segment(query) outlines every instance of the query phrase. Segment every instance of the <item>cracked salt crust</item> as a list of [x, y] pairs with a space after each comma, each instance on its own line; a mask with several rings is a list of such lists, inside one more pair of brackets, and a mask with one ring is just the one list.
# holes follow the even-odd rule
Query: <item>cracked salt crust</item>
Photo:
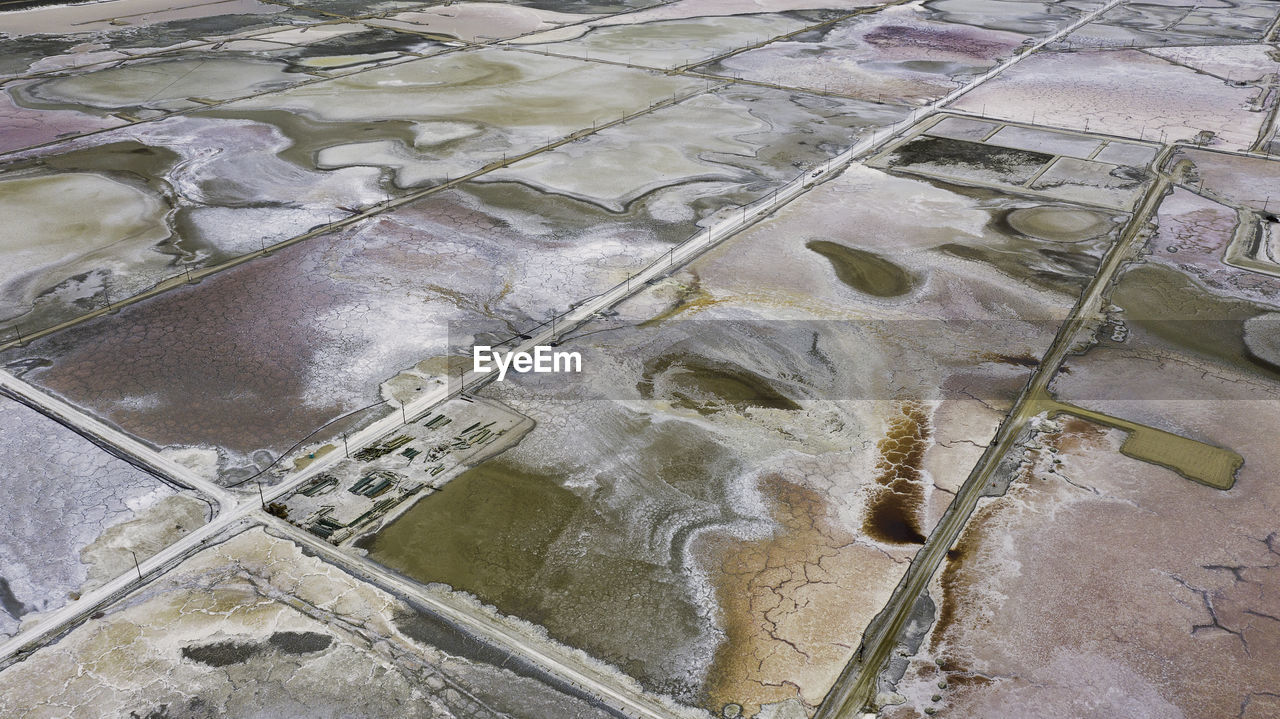
[[[6, 467], [3, 480], [7, 500], [0, 509], [0, 582], [0, 635], [12, 636], [22, 622], [36, 619], [35, 615], [59, 608], [86, 585], [132, 569], [131, 557], [127, 567], [99, 563], [92, 548], [113, 530], [132, 523], [140, 529], [174, 525], [174, 517], [152, 510], [161, 505], [195, 503], [195, 515], [175, 522], [188, 530], [205, 522], [207, 506], [194, 499], [176, 497], [172, 489], [128, 463], [109, 454], [77, 434], [29, 408], [6, 398], [0, 398], [0, 466]], [[168, 543], [161, 541], [131, 546], [142, 560]]]
[[301, 551], [298, 546], [255, 527], [186, 559], [178, 568], [0, 674], [0, 713], [10, 716], [87, 719], [138, 711], [187, 715], [215, 710], [226, 715], [312, 716], [336, 719], [353, 715], [488, 719], [512, 715], [604, 717], [605, 712], [540, 683], [487, 664], [448, 654], [403, 633], [397, 618], [414, 614], [404, 603]]
[[[1028, 705], [1047, 715], [1104, 713], [1144, 718], [1236, 716], [1261, 719], [1276, 708], [1270, 658], [1280, 649], [1280, 594], [1280, 538], [1268, 517], [1277, 498], [1273, 483], [1261, 476], [1276, 452], [1267, 443], [1251, 440], [1239, 450], [1250, 457], [1234, 490], [1226, 493], [1185, 481], [1168, 470], [1119, 455], [1124, 433], [1071, 418], [1043, 425], [1020, 478], [1007, 496], [991, 501], [975, 515], [961, 541], [958, 557], [943, 574], [942, 600], [947, 621], [933, 632], [927, 651], [915, 659], [899, 689], [910, 702], [883, 715], [895, 719], [931, 705], [948, 714], [999, 717], [1025, 716]], [[1248, 427], [1277, 420], [1268, 403], [1183, 403], [1182, 417], [1190, 407], [1221, 437], [1250, 437]], [[1158, 415], [1178, 406], [1165, 402]]]

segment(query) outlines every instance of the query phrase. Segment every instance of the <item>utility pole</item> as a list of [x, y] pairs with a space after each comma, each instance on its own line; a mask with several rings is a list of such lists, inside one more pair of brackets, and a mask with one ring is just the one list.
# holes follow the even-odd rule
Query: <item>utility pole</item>
[[136, 554], [133, 550], [129, 550], [132, 556], [135, 564], [135, 569], [137, 573], [140, 582], [143, 578], [142, 574], [140, 570], [140, 566], [136, 556]]
[[344, 454], [348, 459], [350, 458], [349, 449], [347, 441], [347, 436], [344, 432], [342, 436], [344, 447]]
[[266, 509], [265, 499], [262, 488], [261, 481], [259, 480], [255, 480], [255, 483], [257, 486], [260, 497], [260, 501], [261, 505], [264, 510]]

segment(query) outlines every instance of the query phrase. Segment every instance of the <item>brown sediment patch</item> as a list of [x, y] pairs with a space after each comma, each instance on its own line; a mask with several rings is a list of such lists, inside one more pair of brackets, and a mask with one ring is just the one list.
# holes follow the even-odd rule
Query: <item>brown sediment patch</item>
[[1086, 447], [1098, 445], [1107, 433], [1100, 425], [1069, 415], [1060, 419], [1061, 430], [1045, 436], [1045, 443], [1063, 452], [1069, 452]]
[[945, 682], [952, 688], [973, 687], [982, 687], [994, 684], [995, 679], [956, 666], [955, 668], [948, 668]]
[[702, 537], [699, 554], [710, 567], [723, 617], [726, 640], [718, 649], [706, 680], [707, 708], [717, 713], [728, 702], [743, 705], [743, 716], [753, 716], [762, 704], [797, 698], [814, 707], [844, 663], [861, 629], [852, 611], [843, 611], [844, 604], [860, 602], [855, 592], [841, 592], [840, 602], [814, 607], [811, 592], [819, 585], [842, 587], [854, 583], [854, 574], [867, 571], [862, 561], [850, 561], [853, 537], [830, 519], [823, 494], [774, 474], [761, 480], [760, 487], [771, 499], [773, 517], [780, 529], [770, 538], [742, 542], [724, 533]]
[[919, 524], [918, 514], [924, 499], [924, 488], [921, 469], [923, 458], [932, 434], [931, 413], [923, 403], [915, 401], [904, 401], [898, 404], [898, 413], [889, 419], [887, 435], [878, 442], [879, 458], [876, 469], [878, 487], [874, 489], [863, 528], [864, 532], [873, 539], [891, 544], [923, 544], [925, 537]]
[[704, 292], [696, 291], [687, 294], [683, 292], [673, 305], [641, 323], [639, 327], [644, 328], [655, 326], [666, 320], [684, 313], [690, 313], [719, 304], [725, 300], [715, 298]]
[[[992, 512], [991, 507], [982, 507], [975, 511], [954, 547], [947, 552], [947, 557], [939, 581], [942, 591], [941, 600], [938, 604], [938, 615], [931, 634], [930, 642], [933, 652], [937, 653], [940, 642], [946, 639], [949, 631], [956, 623], [958, 609], [963, 603], [967, 591], [961, 581], [960, 576], [964, 563], [973, 555], [973, 547], [982, 542], [982, 527], [986, 526]], [[949, 666], [955, 659], [949, 657], [940, 659], [944, 666]]]

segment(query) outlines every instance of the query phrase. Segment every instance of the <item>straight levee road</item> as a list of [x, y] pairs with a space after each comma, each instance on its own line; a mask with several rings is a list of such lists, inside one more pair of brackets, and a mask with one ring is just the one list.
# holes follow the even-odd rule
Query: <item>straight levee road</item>
[[224, 488], [210, 481], [127, 435], [105, 424], [66, 402], [0, 369], [0, 393], [7, 394], [16, 400], [35, 407], [55, 420], [101, 444], [108, 444], [131, 459], [135, 463], [175, 484], [198, 490], [215, 502], [219, 513], [234, 506], [237, 502], [236, 497]]
[[[958, 538], [1000, 461], [1016, 446], [1016, 440], [1033, 417], [1041, 411], [1039, 399], [1046, 396], [1050, 382], [1087, 323], [1098, 315], [1103, 295], [1120, 269], [1147, 238], [1143, 230], [1170, 185], [1168, 176], [1158, 173], [1120, 237], [1109, 250], [1097, 272], [1059, 330], [1045, 355], [1016, 400], [1014, 406], [940, 520], [912, 561], [883, 611], [875, 617], [865, 633], [861, 645], [815, 714], [815, 719], [851, 718], [860, 715], [871, 703], [877, 688], [877, 680], [910, 617], [917, 600]], [[1161, 167], [1175, 147], [1166, 145], [1157, 156], [1152, 166]]]

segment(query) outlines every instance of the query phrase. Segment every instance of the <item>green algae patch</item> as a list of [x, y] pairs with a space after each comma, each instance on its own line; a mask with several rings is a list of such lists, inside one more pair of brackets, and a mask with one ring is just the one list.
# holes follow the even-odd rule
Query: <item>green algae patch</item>
[[1224, 491], [1234, 487], [1236, 473], [1243, 464], [1243, 458], [1235, 451], [1087, 409], [1049, 399], [1040, 400], [1050, 417], [1065, 413], [1125, 431], [1127, 435], [1120, 451], [1129, 457], [1168, 468], [1185, 478]]
[[876, 254], [829, 241], [814, 240], [806, 243], [806, 248], [821, 255], [829, 261], [838, 279], [852, 289], [878, 297], [895, 297], [910, 292], [914, 283], [912, 276], [906, 270]]
[[448, 483], [442, 491], [415, 504], [408, 512], [377, 534], [369, 547], [371, 558], [423, 582], [439, 582], [476, 595], [505, 611], [536, 621], [545, 619], [536, 601], [537, 594], [526, 589], [536, 582], [550, 548], [581, 505], [581, 500], [551, 477], [535, 474], [499, 458], [474, 467]]
[[1236, 472], [1243, 464], [1243, 458], [1234, 451], [1214, 446], [1150, 427], [1136, 425], [1129, 433], [1121, 448], [1122, 453], [1130, 457], [1169, 468], [1186, 478], [1222, 490], [1228, 490], [1234, 485]]
[[[423, 583], [439, 582], [469, 593], [501, 612], [543, 626], [554, 640], [580, 649], [631, 674], [648, 689], [696, 700], [694, 680], [672, 665], [673, 647], [687, 647], [710, 630], [687, 588], [683, 568], [683, 537], [704, 521], [717, 523], [730, 514], [723, 478], [738, 476], [742, 470], [726, 449], [682, 423], [651, 424], [646, 420], [631, 417], [616, 423], [619, 452], [632, 458], [601, 468], [592, 488], [567, 488], [557, 470], [536, 468], [510, 454], [497, 456], [451, 480], [440, 492], [424, 498], [376, 535], [359, 542], [373, 560]], [[666, 531], [676, 531], [673, 539], [663, 538]], [[587, 462], [590, 455], [572, 461]]]

